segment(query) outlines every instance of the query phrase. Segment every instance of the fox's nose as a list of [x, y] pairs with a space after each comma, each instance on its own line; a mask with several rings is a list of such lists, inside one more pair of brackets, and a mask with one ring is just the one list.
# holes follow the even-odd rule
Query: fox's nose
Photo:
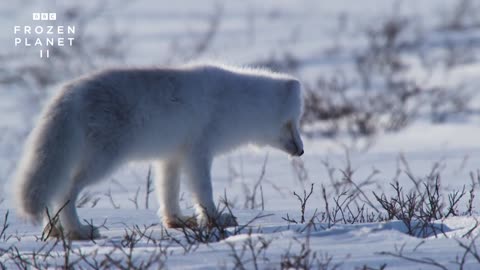
[[297, 149], [294, 153], [290, 154], [293, 156], [297, 156], [299, 157], [303, 155], [304, 153], [303, 147], [302, 149], [297, 148]]

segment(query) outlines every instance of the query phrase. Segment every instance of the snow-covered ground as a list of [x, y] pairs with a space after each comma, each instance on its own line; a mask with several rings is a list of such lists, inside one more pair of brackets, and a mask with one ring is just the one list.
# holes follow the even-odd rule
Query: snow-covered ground
[[[293, 191], [301, 195], [314, 184], [313, 193], [306, 206], [306, 219], [326, 211], [321, 186], [325, 185], [330, 204], [336, 196], [326, 164], [335, 169], [331, 177], [338, 182], [342, 179], [342, 171], [350, 165], [354, 171], [352, 179], [356, 184], [362, 183], [375, 171], [371, 184], [361, 188], [373, 202], [372, 192], [392, 194], [390, 184], [399, 172], [398, 180], [405, 191], [414, 186], [406, 172], [411, 172], [416, 179], [427, 177], [434, 167], [438, 169], [444, 201], [448, 203], [447, 193], [464, 188], [468, 191], [458, 208], [458, 213], [463, 213], [467, 207], [472, 171], [475, 178], [480, 167], [479, 118], [473, 115], [435, 125], [422, 116], [398, 132], [380, 132], [367, 150], [351, 147], [351, 139], [341, 133], [337, 138], [305, 138], [305, 153], [300, 163], [275, 150], [246, 147], [216, 159], [213, 168], [215, 198], [219, 200], [226, 194], [241, 225], [248, 224], [245, 228], [229, 228], [221, 240], [190, 244], [182, 231], [162, 228], [155, 210], [158, 206], [153, 192], [148, 199], [149, 209], [145, 209], [147, 175], [150, 164], [143, 163], [126, 166], [89, 191], [90, 198], [79, 212], [81, 217], [97, 226], [104, 224], [99, 230], [105, 238], [94, 241], [75, 241], [65, 250], [65, 243], [40, 240], [41, 228], [16, 219], [11, 196], [10, 179], [18, 159], [22, 143], [38, 108], [26, 106], [28, 92], [20, 87], [10, 88], [0, 83], [0, 199], [5, 198], [0, 205], [0, 267], [22, 268], [22, 258], [41, 267], [63, 267], [66, 257], [74, 267], [95, 268], [124, 266], [134, 268], [151, 261], [153, 269], [163, 265], [170, 269], [209, 269], [216, 268], [275, 269], [294, 267], [287, 262], [310, 263], [315, 269], [382, 269], [383, 265], [388, 269], [459, 269], [464, 255], [463, 269], [480, 269], [479, 252], [466, 248], [480, 233], [478, 226], [478, 198], [474, 198], [472, 216], [441, 218], [433, 223], [438, 233], [422, 237], [409, 236], [405, 224], [398, 220], [345, 224], [341, 221], [332, 226], [316, 220], [314, 226], [288, 223], [284, 218], [300, 219], [300, 204]], [[127, 47], [123, 62], [128, 65], [153, 65], [182, 62], [184, 54], [192, 52], [192, 48], [211, 26], [212, 18], [218, 15], [218, 27], [206, 50], [192, 58], [217, 60], [240, 64], [259, 63], [291, 52], [299, 61], [297, 75], [310, 84], [317, 76], [335, 74], [340, 69], [349, 72], [354, 64], [349, 56], [365, 46], [364, 29], [395, 13], [420, 18], [422, 27], [429, 29], [441, 24], [458, 1], [450, 0], [401, 1], [367, 0], [359, 2], [354, 0], [320, 1], [311, 0], [293, 1], [141, 1], [109, 1], [97, 18], [89, 24], [88, 31], [102, 36], [113, 30], [123, 34]], [[16, 2], [0, 4], [0, 41], [5, 52], [14, 51], [11, 26], [27, 21], [32, 11], [60, 8], [60, 1]], [[458, 66], [449, 72], [435, 67], [430, 83], [444, 85], [463, 83], [471, 89], [473, 107], [480, 104], [475, 86], [479, 85], [480, 62], [472, 61]], [[452, 39], [477, 43], [479, 32], [478, 28], [455, 34]], [[443, 32], [425, 35], [429, 50], [435, 51]], [[184, 191], [181, 204], [188, 213], [192, 213], [188, 192]], [[303, 165], [307, 174], [304, 178], [297, 176], [295, 169]], [[424, 70], [412, 68], [413, 76], [425, 77]], [[247, 198], [253, 194], [257, 200], [253, 208]], [[344, 53], [328, 54], [339, 45]], [[261, 189], [252, 190], [260, 178]], [[8, 64], [0, 70], [9, 72]], [[257, 214], [262, 217], [249, 223]], [[4, 222], [8, 227], [2, 232]]]

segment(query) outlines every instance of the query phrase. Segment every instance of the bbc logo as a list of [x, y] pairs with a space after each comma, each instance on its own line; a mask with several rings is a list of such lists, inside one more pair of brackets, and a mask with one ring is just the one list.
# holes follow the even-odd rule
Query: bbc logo
[[32, 16], [34, 21], [42, 20], [43, 21], [52, 21], [56, 20], [56, 13], [33, 13]]

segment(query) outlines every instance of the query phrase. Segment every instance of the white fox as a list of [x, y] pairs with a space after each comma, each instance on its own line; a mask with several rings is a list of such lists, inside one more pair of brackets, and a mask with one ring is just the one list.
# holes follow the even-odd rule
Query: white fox
[[269, 145], [295, 156], [303, 155], [303, 145], [299, 132], [299, 120], [302, 113], [301, 83], [293, 77], [258, 69], [232, 67], [218, 64], [192, 64], [174, 68], [122, 69], [106, 70], [66, 83], [46, 108], [28, 139], [15, 179], [17, 206], [19, 214], [33, 221], [47, 221], [46, 208], [52, 214], [64, 207], [59, 213], [59, 222], [52, 229], [53, 235], [58, 234], [60, 226], [67, 237], [74, 239], [87, 239], [99, 237], [98, 229], [80, 223], [75, 205], [78, 194], [86, 186], [97, 182], [123, 163], [134, 160], [157, 160], [156, 186], [164, 225], [168, 227], [184, 226], [190, 218], [182, 216], [179, 206], [179, 170], [184, 168], [196, 208], [196, 224], [204, 226], [213, 219], [226, 227], [236, 225], [236, 219], [229, 214], [218, 214], [213, 198], [210, 170], [214, 156], [244, 144]]

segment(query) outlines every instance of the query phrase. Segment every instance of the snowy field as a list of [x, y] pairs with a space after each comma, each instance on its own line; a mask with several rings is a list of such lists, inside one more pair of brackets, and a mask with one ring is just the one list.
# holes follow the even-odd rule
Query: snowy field
[[[60, 268], [89, 269], [218, 269], [480, 269], [479, 235], [480, 137], [479, 115], [480, 55], [480, 9], [476, 1], [445, 0], [399, 1], [382, 0], [292, 1], [104, 1], [105, 5], [63, 3], [56, 1], [22, 1], [0, 4], [0, 40], [2, 45], [0, 79], [0, 269]], [[297, 160], [275, 150], [248, 146], [215, 159], [212, 172], [215, 197], [219, 203], [226, 200], [239, 222], [239, 227], [204, 231], [193, 228], [179, 230], [163, 228], [156, 210], [158, 206], [154, 191], [148, 189], [150, 164], [145, 162], [129, 164], [86, 192], [79, 202], [81, 219], [100, 227], [103, 238], [93, 241], [43, 240], [42, 228], [17, 219], [11, 196], [11, 179], [25, 139], [45, 99], [55, 91], [56, 84], [89, 70], [114, 65], [155, 65], [176, 64], [191, 60], [213, 59], [234, 64], [267, 66], [292, 73], [313, 89], [319, 78], [333, 78], [341, 74], [351, 81], [353, 90], [347, 93], [360, 103], [366, 92], [359, 91], [358, 58], [371, 48], [368, 29], [381, 29], [390, 18], [408, 18], [408, 28], [398, 39], [415, 41], [400, 48], [402, 61], [409, 66], [400, 76], [432, 89], [445, 88], [454, 93], [465, 93], [464, 106], [445, 111], [446, 119], [432, 120], [429, 99], [422, 100], [412, 118], [398, 129], [379, 128], [372, 134], [361, 136], [348, 131], [348, 122], [340, 122], [337, 132], [310, 132], [323, 123], [306, 124], [304, 140], [305, 155]], [[71, 7], [88, 18], [87, 23], [80, 14], [72, 20], [85, 31], [82, 46], [90, 57], [75, 57], [86, 52], [66, 47], [67, 60], [55, 54], [50, 60], [39, 60], [35, 50], [13, 48], [12, 25], [29, 23], [31, 12], [48, 9], [68, 11]], [[188, 213], [194, 213], [188, 191], [183, 186], [181, 206]], [[378, 79], [372, 78], [373, 89], [385, 92]], [[440, 106], [457, 96], [439, 96]], [[461, 3], [475, 3], [462, 11]], [[399, 184], [398, 194], [393, 186], [396, 180]], [[382, 114], [377, 121], [384, 121], [387, 114]], [[302, 215], [302, 200], [306, 209]]]

